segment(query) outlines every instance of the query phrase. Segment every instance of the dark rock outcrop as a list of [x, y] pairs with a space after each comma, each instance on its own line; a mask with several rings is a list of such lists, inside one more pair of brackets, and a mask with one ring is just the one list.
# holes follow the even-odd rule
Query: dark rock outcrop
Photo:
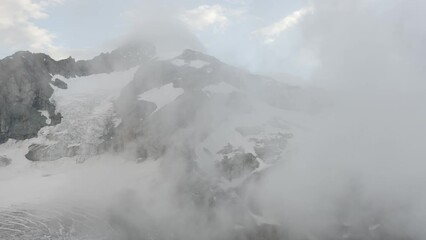
[[51, 145], [37, 144], [33, 144], [29, 146], [29, 151], [25, 156], [28, 160], [33, 161], [51, 161], [56, 160], [63, 157], [72, 157], [76, 155], [78, 150], [79, 146], [68, 146], [67, 144], [63, 143], [58, 143], [56, 144]]
[[4, 156], [0, 156], [0, 167], [5, 167], [11, 164], [12, 162], [12, 160], [11, 159]]
[[259, 167], [259, 163], [256, 158], [252, 153], [246, 153], [243, 149], [239, 148], [234, 148], [231, 144], [227, 143], [229, 144], [225, 146], [216, 154], [222, 155], [222, 159], [218, 163], [218, 167], [222, 176], [231, 181], [234, 179], [243, 177], [247, 175]]
[[61, 89], [67, 89], [68, 87], [67, 83], [66, 83], [63, 81], [57, 78], [51, 82], [52, 84], [53, 85]]
[[51, 74], [57, 74], [58, 72], [49, 71], [50, 66], [55, 66], [61, 64], [44, 54], [35, 54], [28, 52], [19, 52], [0, 61], [0, 143], [5, 142], [8, 138], [12, 138], [20, 140], [30, 138], [36, 136], [39, 129], [47, 125], [46, 120], [39, 111], [43, 110], [48, 112], [53, 124], [60, 122], [61, 115], [55, 112], [55, 106], [49, 99], [53, 93], [52, 87], [50, 86]]

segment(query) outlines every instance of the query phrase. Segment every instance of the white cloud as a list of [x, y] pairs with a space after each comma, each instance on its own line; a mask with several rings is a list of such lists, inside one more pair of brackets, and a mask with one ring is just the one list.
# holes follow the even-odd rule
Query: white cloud
[[1, 0], [0, 5], [0, 34], [3, 38], [0, 38], [0, 48], [2, 48], [14, 51], [20, 50], [45, 51], [50, 53], [57, 52], [58, 48], [53, 45], [54, 35], [47, 30], [37, 26], [33, 21], [47, 18], [48, 14], [46, 13], [45, 8], [54, 4], [62, 3], [62, 0], [46, 0], [42, 1], [24, 0]]
[[189, 10], [184, 13], [181, 17], [182, 20], [190, 26], [198, 30], [203, 30], [207, 28], [213, 27], [217, 30], [222, 30], [228, 26], [230, 22], [230, 17], [242, 14], [242, 11], [230, 10], [225, 8], [220, 5], [201, 5], [194, 9]]
[[310, 14], [314, 11], [312, 7], [306, 7], [301, 9], [300, 9], [285, 17], [279, 21], [274, 23], [271, 25], [263, 28], [252, 33], [256, 36], [258, 36], [263, 39], [265, 43], [272, 43], [285, 31], [290, 28], [299, 23], [302, 18], [308, 14]]

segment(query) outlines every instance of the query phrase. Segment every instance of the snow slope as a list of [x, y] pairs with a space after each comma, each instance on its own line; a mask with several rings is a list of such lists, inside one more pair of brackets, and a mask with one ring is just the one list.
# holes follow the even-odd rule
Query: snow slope
[[235, 91], [239, 91], [238, 89], [229, 84], [224, 82], [220, 82], [219, 84], [210, 85], [203, 88], [203, 91], [208, 93], [219, 94], [227, 94], [231, 93]]
[[[4, 207], [17, 204], [30, 202], [34, 203], [51, 198], [55, 193], [69, 177], [68, 174], [86, 167], [75, 164], [79, 157], [87, 158], [94, 155], [90, 151], [89, 147], [100, 142], [99, 138], [104, 132], [108, 119], [114, 118], [113, 101], [118, 95], [120, 90], [132, 79], [136, 68], [127, 71], [108, 74], [100, 74], [84, 77], [67, 79], [61, 78], [69, 85], [67, 90], [56, 88], [51, 100], [55, 102], [58, 110], [64, 117], [59, 125], [46, 127], [40, 130], [38, 138], [21, 141], [10, 140], [6, 143], [0, 145], [0, 152], [5, 156], [12, 159], [12, 164], [5, 168], [0, 168], [0, 206]], [[71, 147], [76, 146], [85, 146], [88, 152], [81, 152], [87, 156], [77, 156], [73, 160], [66, 158], [53, 162], [30, 162], [25, 157], [29, 146], [34, 143], [52, 145], [61, 141]]]
[[172, 83], [170, 83], [163, 86], [149, 90], [143, 93], [138, 96], [138, 100], [142, 100], [154, 103], [157, 107], [155, 111], [157, 111], [164, 107], [166, 105], [172, 102], [177, 98], [185, 92], [182, 88], [175, 88]]

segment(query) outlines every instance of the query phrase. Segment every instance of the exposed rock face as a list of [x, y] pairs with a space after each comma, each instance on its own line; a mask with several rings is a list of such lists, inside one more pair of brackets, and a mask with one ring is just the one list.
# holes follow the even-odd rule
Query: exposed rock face
[[62, 115], [55, 113], [55, 106], [48, 100], [54, 91], [49, 83], [51, 78], [51, 73], [58, 73], [53, 71], [53, 67], [59, 69], [64, 61], [56, 62], [48, 56], [44, 54], [33, 54], [29, 52], [19, 52], [0, 61], [0, 143], [5, 142], [8, 138], [12, 138], [20, 140], [30, 138], [36, 136], [39, 129], [47, 125], [45, 117], [42, 116], [39, 111], [43, 110], [48, 112], [53, 124], [59, 123]]
[[0, 167], [5, 167], [11, 164], [12, 162], [12, 160], [4, 156], [0, 156]]
[[52, 84], [53, 85], [61, 89], [67, 89], [68, 87], [68, 85], [63, 81], [57, 78], [55, 79], [53, 79], [55, 80], [51, 82]]
[[62, 114], [55, 112], [55, 105], [50, 101], [53, 91], [51, 84], [63, 89], [67, 88], [66, 84], [56, 78], [52, 80], [52, 76], [58, 74], [67, 78], [79, 76], [85, 76], [98, 73], [109, 73], [115, 71], [127, 69], [140, 64], [149, 59], [153, 56], [155, 51], [153, 46], [148, 44], [131, 44], [115, 50], [110, 53], [102, 54], [91, 60], [76, 61], [72, 58], [56, 61], [46, 54], [25, 52], [18, 52], [11, 56], [7, 57], [0, 61], [0, 143], [3, 143], [10, 138], [21, 140], [35, 137], [41, 128], [48, 125], [55, 125], [61, 122]]
[[234, 179], [240, 178], [245, 176], [252, 172], [259, 167], [259, 163], [256, 156], [251, 153], [245, 153], [243, 149], [239, 148], [234, 148], [231, 144], [228, 144], [221, 150], [217, 152], [224, 157], [218, 162], [218, 167], [220, 171], [220, 174], [230, 181]]
[[37, 144], [33, 144], [29, 146], [29, 151], [25, 156], [28, 160], [35, 161], [51, 161], [56, 160], [63, 157], [72, 157], [76, 155], [78, 148], [78, 146], [69, 146], [64, 143], [60, 142], [52, 145]]
[[133, 44], [128, 44], [109, 53], [103, 53], [96, 57], [90, 60], [83, 60], [75, 62], [75, 76], [85, 76], [93, 74], [104, 73], [110, 73], [116, 71], [122, 71], [141, 64], [151, 59], [155, 56], [155, 48], [153, 45], [146, 43], [131, 43]]

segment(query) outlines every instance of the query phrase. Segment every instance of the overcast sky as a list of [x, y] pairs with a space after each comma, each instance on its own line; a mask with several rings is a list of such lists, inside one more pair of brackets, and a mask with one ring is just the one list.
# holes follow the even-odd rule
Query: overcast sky
[[[29, 50], [35, 52], [45, 52], [58, 59], [72, 56], [77, 59], [90, 58], [102, 51], [110, 51], [121, 38], [133, 31], [144, 31], [135, 27], [135, 22], [151, 21], [155, 17], [152, 26], [156, 29], [156, 21], [163, 18], [167, 18], [171, 21], [180, 21], [184, 27], [200, 41], [206, 52], [216, 56], [229, 63], [258, 72], [273, 72], [285, 66], [296, 75], [305, 71], [301, 66], [310, 64], [305, 52], [295, 47], [298, 43], [300, 33], [297, 29], [298, 23], [307, 15], [311, 13], [311, 8], [308, 0], [196, 0], [182, 0], [176, 1], [152, 0], [0, 0], [0, 58], [7, 56], [19, 50]], [[150, 28], [145, 24], [141, 24], [140, 28]]]

